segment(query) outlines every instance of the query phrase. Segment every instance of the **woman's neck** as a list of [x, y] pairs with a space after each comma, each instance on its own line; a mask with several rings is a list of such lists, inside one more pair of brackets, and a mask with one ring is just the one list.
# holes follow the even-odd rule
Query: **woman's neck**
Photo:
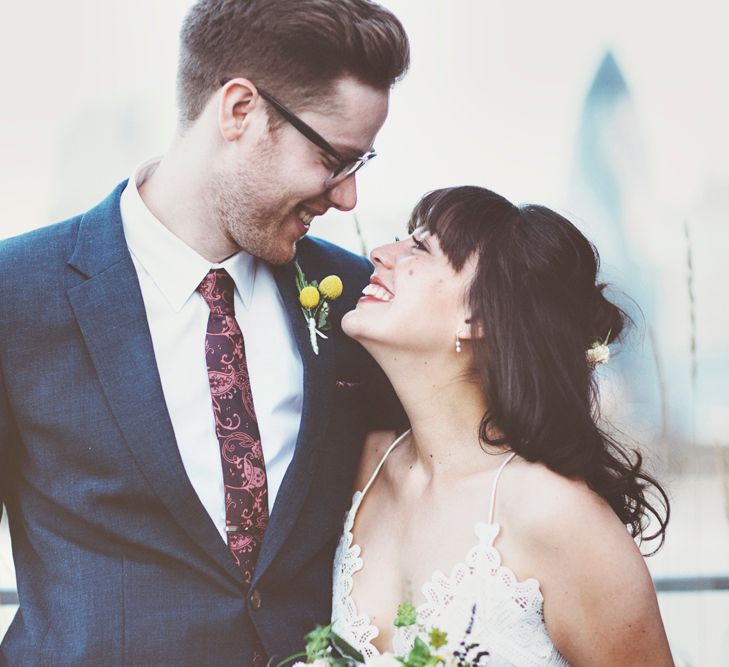
[[430, 477], [454, 477], [498, 466], [502, 460], [487, 455], [484, 450], [498, 454], [504, 449], [482, 445], [479, 434], [482, 420], [488, 409], [487, 402], [479, 383], [468, 375], [469, 361], [465, 353], [454, 362], [453, 355], [445, 354], [439, 358], [431, 356], [427, 358], [407, 354], [371, 350], [390, 380], [407, 415], [411, 426], [414, 462]]

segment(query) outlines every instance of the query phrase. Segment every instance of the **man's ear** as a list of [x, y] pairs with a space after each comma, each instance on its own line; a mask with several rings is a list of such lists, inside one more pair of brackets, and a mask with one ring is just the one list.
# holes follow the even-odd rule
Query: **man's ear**
[[221, 133], [226, 141], [236, 141], [243, 133], [247, 127], [246, 120], [262, 99], [253, 83], [244, 78], [236, 78], [226, 82], [222, 89], [219, 105], [218, 120]]

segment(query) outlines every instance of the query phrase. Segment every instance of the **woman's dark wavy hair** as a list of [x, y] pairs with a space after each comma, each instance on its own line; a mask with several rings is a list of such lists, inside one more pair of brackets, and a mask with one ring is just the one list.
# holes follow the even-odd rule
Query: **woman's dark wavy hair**
[[[653, 554], [662, 546], [670, 512], [668, 498], [658, 482], [643, 470], [641, 453], [622, 446], [599, 427], [598, 387], [585, 353], [594, 341], [615, 341], [622, 337], [628, 318], [622, 310], [604, 296], [605, 284], [598, 282], [599, 256], [596, 249], [571, 222], [546, 207], [535, 205], [516, 206], [498, 194], [473, 185], [436, 190], [423, 197], [412, 213], [409, 228], [423, 227], [437, 236], [441, 247], [454, 269], [460, 271], [473, 254], [478, 262], [468, 296], [474, 332], [472, 343], [477, 373], [490, 406], [479, 427], [483, 443], [506, 446], [530, 462], [539, 461], [562, 476], [584, 480], [590, 488], [605, 499], [633, 536], [645, 541], [661, 539]], [[651, 534], [646, 534], [651, 514], [660, 526]]]

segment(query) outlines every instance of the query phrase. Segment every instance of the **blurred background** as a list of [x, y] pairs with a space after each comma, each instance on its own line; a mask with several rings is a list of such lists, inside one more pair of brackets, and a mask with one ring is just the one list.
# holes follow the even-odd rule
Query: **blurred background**
[[[360, 252], [403, 233], [409, 211], [423, 193], [437, 187], [470, 183], [487, 186], [518, 203], [530, 201], [549, 205], [575, 222], [600, 249], [604, 276], [637, 324], [622, 352], [599, 371], [604, 413], [626, 441], [640, 444], [673, 500], [673, 513], [664, 550], [648, 559], [676, 661], [680, 665], [727, 665], [729, 648], [729, 302], [723, 270], [729, 250], [729, 42], [725, 35], [729, 5], [709, 0], [688, 2], [563, 0], [384, 0], [402, 20], [412, 40], [412, 69], [393, 92], [390, 117], [377, 142], [379, 158], [358, 176], [360, 202], [354, 213], [330, 213], [315, 223], [313, 233]], [[85, 211], [99, 201], [143, 159], [164, 152], [176, 127], [174, 87], [178, 28], [190, 0], [75, 0], [22, 3], [0, 0], [0, 71], [3, 91], [0, 107], [0, 239]], [[14, 575], [5, 519], [0, 534], [0, 637], [15, 613]]]

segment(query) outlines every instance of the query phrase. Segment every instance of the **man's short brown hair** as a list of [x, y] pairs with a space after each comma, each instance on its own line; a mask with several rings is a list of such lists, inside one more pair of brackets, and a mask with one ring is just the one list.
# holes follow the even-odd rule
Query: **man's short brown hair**
[[409, 45], [407, 36], [399, 20], [388, 10], [369, 0], [198, 0], [189, 11], [182, 26], [178, 75], [178, 99], [181, 123], [187, 126], [199, 117], [213, 92], [219, 87], [220, 81], [239, 76], [245, 77], [295, 108], [307, 107], [307, 102], [321, 102], [331, 92], [332, 84], [342, 76], [350, 76], [377, 89], [386, 90], [405, 73], [409, 64]]

